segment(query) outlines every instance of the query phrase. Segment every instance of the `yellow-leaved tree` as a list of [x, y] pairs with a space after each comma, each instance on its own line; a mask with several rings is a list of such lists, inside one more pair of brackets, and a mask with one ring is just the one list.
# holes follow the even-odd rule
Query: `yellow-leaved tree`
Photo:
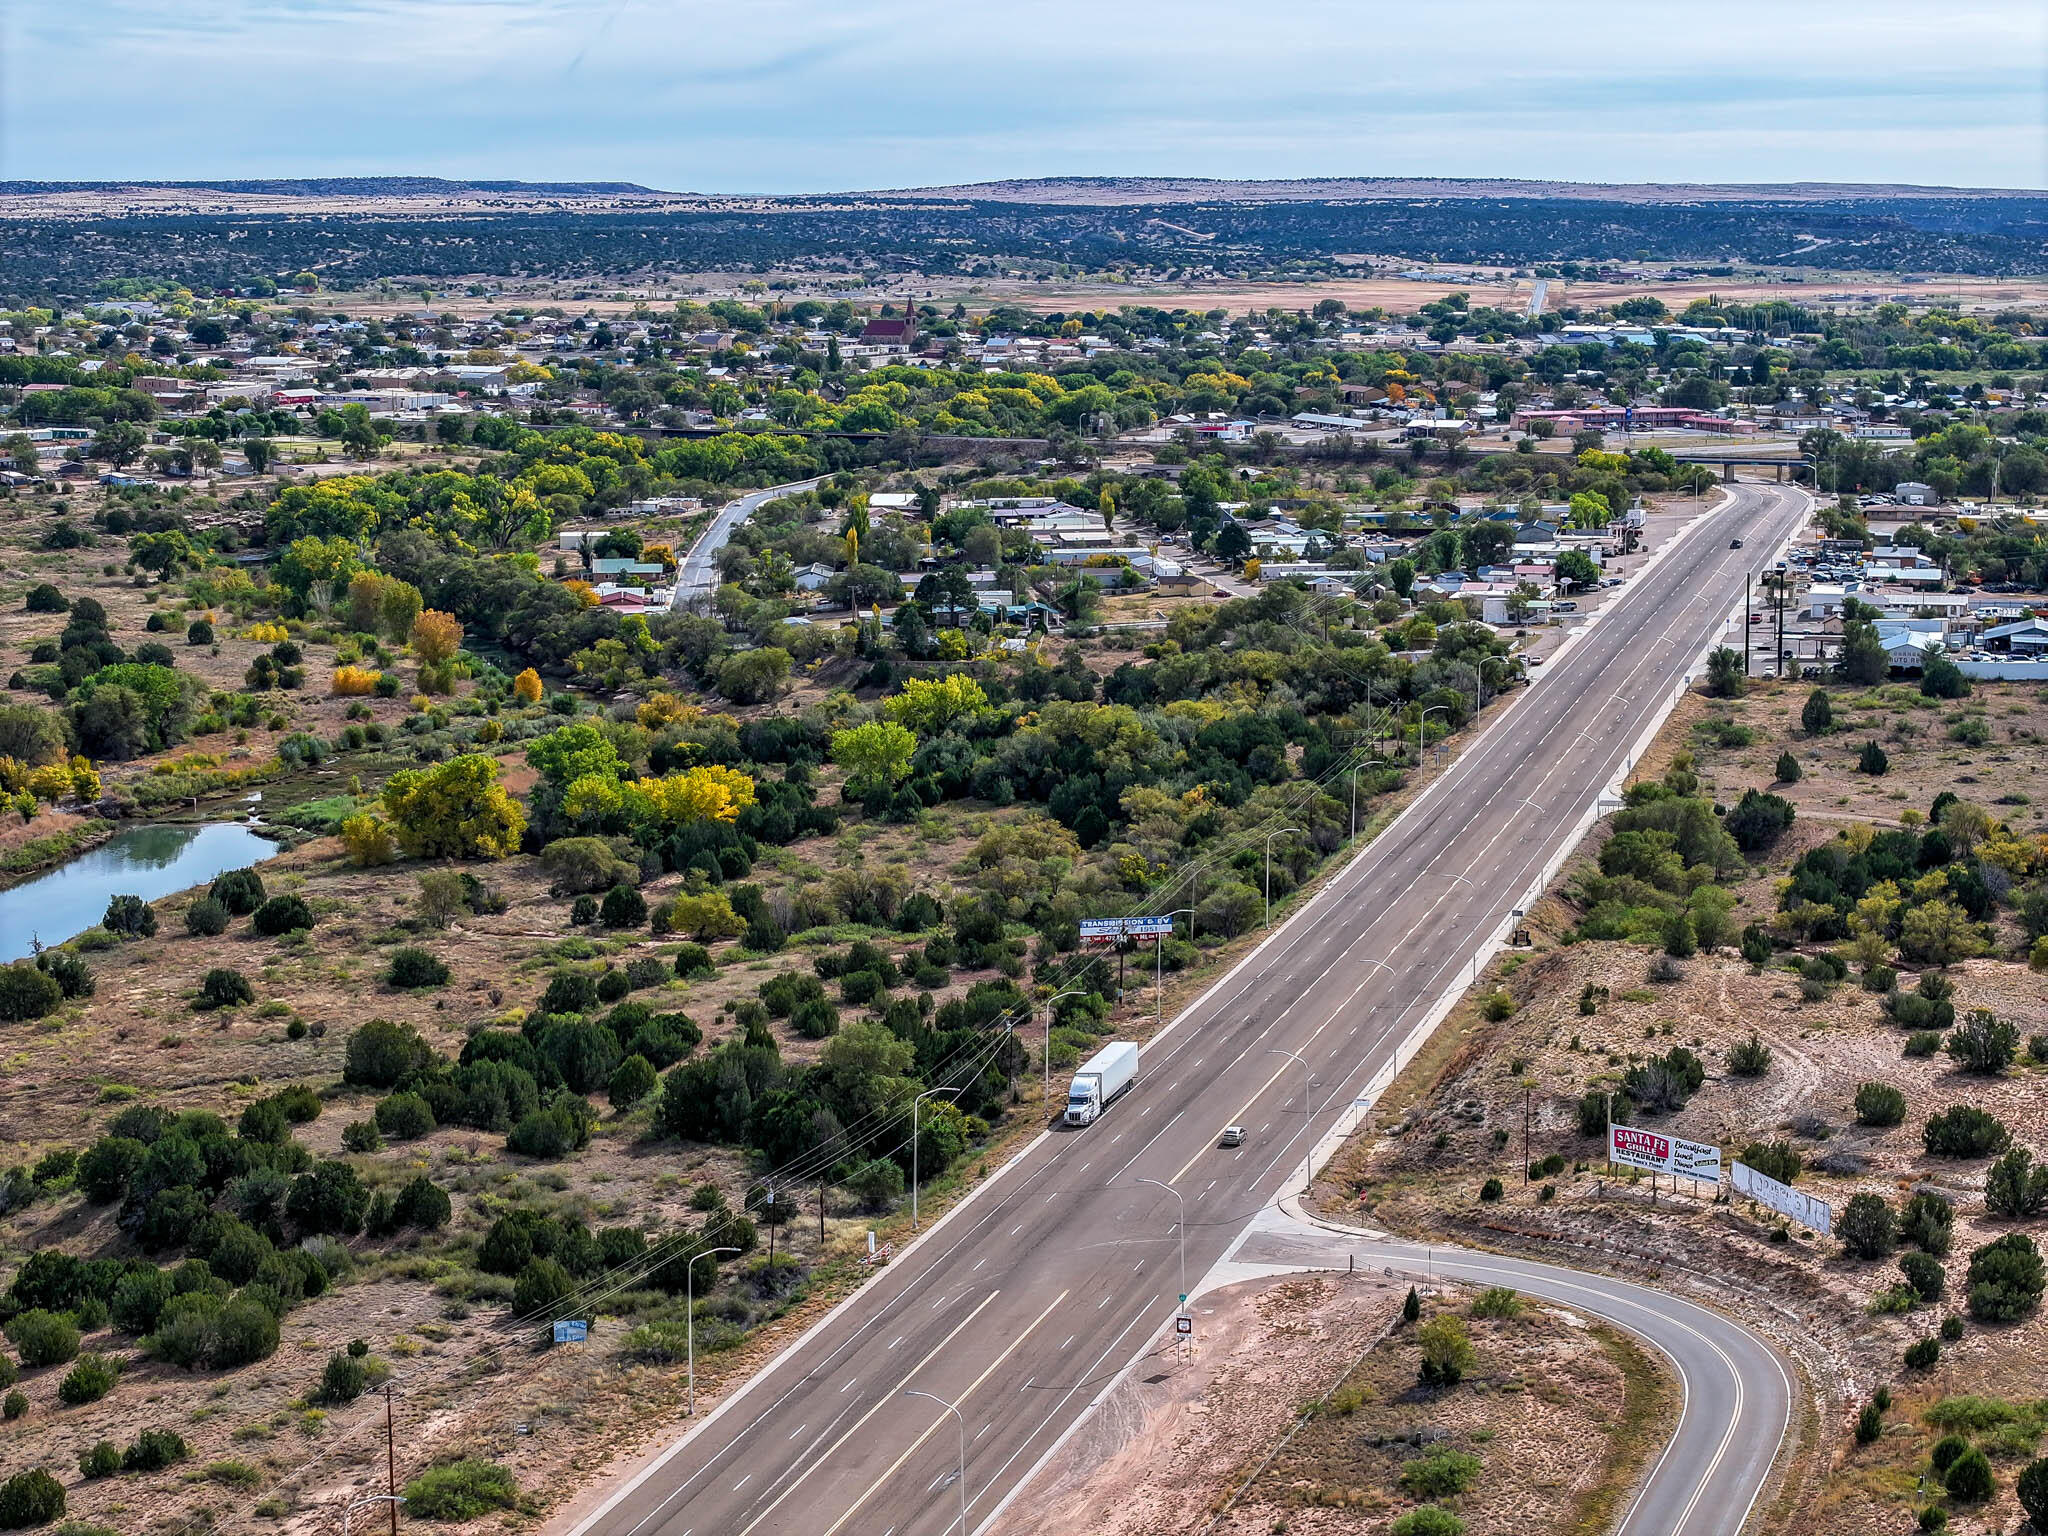
[[390, 778], [383, 792], [383, 803], [399, 847], [410, 857], [505, 858], [518, 850], [525, 827], [525, 813], [498, 782], [498, 764], [493, 757], [470, 753], [424, 769], [399, 771]]
[[906, 680], [898, 694], [885, 701], [884, 712], [890, 720], [925, 737], [941, 733], [956, 721], [977, 715], [989, 707], [986, 693], [977, 681], [961, 673], [932, 679], [912, 678]]
[[542, 696], [543, 689], [541, 680], [536, 670], [530, 667], [523, 670], [513, 679], [513, 692], [518, 699], [529, 704], [538, 702]]
[[723, 765], [703, 765], [661, 778], [639, 781], [632, 787], [644, 795], [655, 815], [666, 825], [679, 826], [701, 821], [731, 822], [756, 800], [756, 784], [750, 776]]

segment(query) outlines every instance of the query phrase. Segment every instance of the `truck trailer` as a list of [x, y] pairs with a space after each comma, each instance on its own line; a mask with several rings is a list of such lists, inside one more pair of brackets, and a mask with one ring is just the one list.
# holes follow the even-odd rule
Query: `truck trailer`
[[1110, 1104], [1131, 1086], [1138, 1074], [1140, 1049], [1136, 1042], [1115, 1042], [1103, 1047], [1079, 1069], [1072, 1081], [1063, 1119], [1068, 1126], [1086, 1126], [1100, 1116]]

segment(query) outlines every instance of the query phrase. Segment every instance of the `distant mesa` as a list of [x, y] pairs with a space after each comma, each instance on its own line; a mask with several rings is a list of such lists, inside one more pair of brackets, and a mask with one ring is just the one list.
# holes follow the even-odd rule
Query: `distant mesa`
[[344, 177], [229, 180], [127, 181], [0, 181], [0, 195], [28, 196], [88, 192], [117, 192], [127, 190], [194, 191], [277, 197], [438, 197], [481, 193], [518, 196], [672, 196], [639, 184], [627, 182], [531, 182], [512, 180], [458, 180], [413, 176]]

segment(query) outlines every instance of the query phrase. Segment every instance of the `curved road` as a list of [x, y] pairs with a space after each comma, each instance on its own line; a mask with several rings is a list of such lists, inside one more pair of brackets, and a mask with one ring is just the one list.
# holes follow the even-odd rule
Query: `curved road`
[[[948, 1408], [904, 1393], [935, 1393], [965, 1419], [968, 1526], [984, 1532], [1125, 1370], [1173, 1326], [1182, 1217], [1190, 1277], [1214, 1265], [1300, 1172], [1320, 1133], [1383, 1085], [1521, 906], [1575, 843], [1601, 795], [1654, 727], [1741, 595], [1744, 573], [1762, 568], [1804, 515], [1808, 499], [1794, 487], [1739, 485], [1640, 572], [1374, 841], [1251, 954], [1145, 1046], [1140, 1080], [1091, 1128], [1043, 1135], [824, 1319], [582, 1519], [554, 1527], [597, 1536], [938, 1536], [956, 1527], [957, 1426]], [[1735, 1536], [1762, 1480], [1750, 1457], [1708, 1451], [1694, 1483], [1656, 1536]], [[1226, 1152], [1214, 1143], [1224, 1124], [1247, 1126], [1246, 1145]], [[1702, 1413], [1688, 1419], [1682, 1464], [1691, 1461]]]
[[682, 612], [695, 600], [708, 599], [717, 589], [716, 558], [718, 553], [730, 540], [734, 531], [762, 504], [777, 497], [811, 489], [820, 483], [822, 476], [747, 493], [721, 508], [682, 561], [672, 595], [671, 610]]
[[1659, 1289], [1558, 1266], [1443, 1246], [1429, 1247], [1328, 1223], [1302, 1224], [1275, 1210], [1258, 1217], [1212, 1283], [1222, 1283], [1243, 1273], [1339, 1269], [1351, 1262], [1393, 1273], [1503, 1286], [1606, 1319], [1657, 1349], [1671, 1364], [1683, 1394], [1679, 1422], [1617, 1530], [1619, 1536], [1666, 1536], [1678, 1532], [1741, 1531], [1766, 1482], [1791, 1420], [1794, 1387], [1781, 1359], [1756, 1334], [1722, 1314]]

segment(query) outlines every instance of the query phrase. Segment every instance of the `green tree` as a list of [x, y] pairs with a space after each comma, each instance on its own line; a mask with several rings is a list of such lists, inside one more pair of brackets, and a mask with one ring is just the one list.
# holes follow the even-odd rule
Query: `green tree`
[[1708, 692], [1715, 697], [1727, 698], [1738, 697], [1744, 692], [1746, 684], [1743, 655], [1730, 647], [1723, 646], [1715, 649], [1708, 658]]
[[1418, 1336], [1421, 1352], [1418, 1379], [1424, 1386], [1455, 1386], [1474, 1367], [1477, 1358], [1463, 1322], [1452, 1314], [1444, 1313], [1432, 1318], [1421, 1327]]
[[1825, 689], [1817, 687], [1811, 691], [1802, 709], [1801, 716], [1802, 729], [1810, 736], [1826, 735], [1833, 727], [1833, 719], [1831, 699]]
[[831, 757], [848, 771], [847, 792], [857, 798], [873, 787], [892, 787], [908, 774], [918, 738], [905, 726], [892, 722], [871, 722], [832, 734]]
[[383, 792], [383, 804], [401, 848], [412, 858], [505, 858], [518, 851], [525, 828], [524, 813], [499, 784], [497, 760], [483, 754], [466, 754], [422, 770], [404, 770], [392, 775]]

